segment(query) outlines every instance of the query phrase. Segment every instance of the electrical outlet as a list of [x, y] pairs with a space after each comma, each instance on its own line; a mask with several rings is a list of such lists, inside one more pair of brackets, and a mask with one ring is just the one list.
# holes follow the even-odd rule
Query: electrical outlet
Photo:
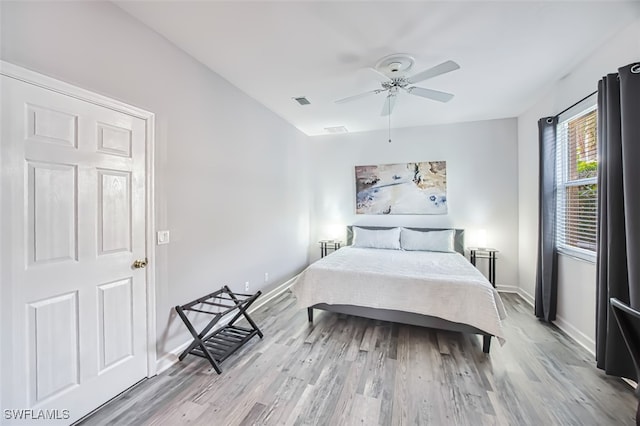
[[265, 272], [264, 277], [264, 281], [266, 284], [269, 280], [269, 273], [267, 272]]
[[249, 284], [248, 280], [246, 283], [245, 281], [245, 291], [247, 291], [248, 292], [250, 287]]

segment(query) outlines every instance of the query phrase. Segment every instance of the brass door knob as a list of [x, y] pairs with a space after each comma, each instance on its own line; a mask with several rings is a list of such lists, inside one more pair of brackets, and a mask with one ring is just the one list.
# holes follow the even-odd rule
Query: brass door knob
[[141, 269], [146, 267], [148, 263], [147, 259], [146, 258], [143, 260], [135, 260], [133, 264], [133, 268], [137, 269]]

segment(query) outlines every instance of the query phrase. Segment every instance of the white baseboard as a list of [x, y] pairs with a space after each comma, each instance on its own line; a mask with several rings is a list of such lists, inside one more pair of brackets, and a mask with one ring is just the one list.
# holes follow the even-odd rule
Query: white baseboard
[[516, 286], [506, 285], [499, 285], [496, 287], [499, 292], [506, 293], [513, 293], [517, 294], [528, 304], [533, 307], [534, 305], [534, 298], [528, 293], [522, 289]]
[[518, 288], [517, 292], [524, 301], [528, 303], [531, 307], [535, 307], [535, 300], [534, 296], [533, 296], [524, 290], [520, 288]]
[[[191, 339], [178, 346], [161, 357], [156, 363], [156, 374], [160, 374], [178, 362], [178, 356], [191, 344], [192, 340]], [[291, 286], [298, 275], [296, 275], [270, 291], [257, 300], [259, 300], [247, 310], [248, 313], [252, 313], [267, 303], [287, 290]], [[226, 318], [223, 318], [218, 324], [216, 328], [226, 325], [231, 318], [231, 315]]]
[[[563, 318], [560, 316], [556, 315], [556, 319], [553, 323], [567, 335], [571, 339], [582, 347], [595, 357], [595, 342], [589, 337]], [[516, 292], [522, 297], [522, 299], [532, 307], [536, 306], [534, 297], [524, 290], [518, 287]]]
[[191, 341], [188, 341], [170, 351], [156, 361], [156, 375], [160, 374], [169, 368], [174, 364], [178, 362], [178, 358], [179, 354], [187, 348]]
[[287, 290], [293, 283], [299, 274], [298, 274], [283, 283], [262, 296], [257, 302], [248, 309], [249, 314], [250, 313], [255, 311], [269, 302]]
[[634, 389], [634, 390], [637, 389], [638, 385], [638, 383], [634, 382], [635, 381], [623, 377], [622, 380]]
[[497, 292], [512, 293], [517, 293], [518, 291], [518, 287], [510, 285], [497, 285], [496, 288], [499, 291]]
[[591, 354], [595, 357], [595, 341], [569, 323], [560, 316], [556, 315], [556, 320], [552, 322], [560, 329], [569, 337], [581, 346]]
[[[595, 357], [595, 341], [579, 330], [560, 316], [556, 316], [556, 319], [553, 323], [571, 339], [577, 343]], [[532, 307], [534, 307], [534, 297], [524, 290], [518, 287], [512, 286], [499, 286], [498, 290], [502, 292], [512, 293], [516, 293], [528, 304]]]
[[505, 285], [500, 285], [496, 287], [498, 291], [504, 293], [513, 293], [517, 294], [528, 304], [533, 307], [534, 305], [534, 298], [528, 293], [519, 287], [515, 286]]

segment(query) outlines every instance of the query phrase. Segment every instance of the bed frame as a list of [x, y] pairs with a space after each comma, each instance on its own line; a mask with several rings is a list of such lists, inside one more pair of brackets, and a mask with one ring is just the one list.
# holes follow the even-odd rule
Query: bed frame
[[[450, 331], [474, 334], [478, 334], [483, 336], [483, 353], [490, 353], [491, 335], [472, 326], [464, 324], [448, 321], [438, 317], [430, 316], [407, 312], [392, 310], [371, 308], [352, 305], [332, 305], [321, 303], [307, 308], [309, 322], [313, 322], [313, 309], [318, 309], [336, 313], [345, 314], [378, 320], [394, 322]], [[454, 249], [464, 256], [464, 230], [455, 228]], [[347, 240], [346, 245], [351, 245], [353, 240], [353, 226], [347, 226]], [[424, 228], [406, 227], [409, 229], [420, 231], [433, 231], [446, 230], [442, 228]], [[357, 226], [365, 229], [380, 230], [391, 229], [394, 227], [362, 226]]]

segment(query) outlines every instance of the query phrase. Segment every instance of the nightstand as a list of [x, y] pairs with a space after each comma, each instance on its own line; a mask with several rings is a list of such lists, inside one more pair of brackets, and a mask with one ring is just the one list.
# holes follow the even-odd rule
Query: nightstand
[[470, 262], [476, 267], [476, 259], [481, 258], [488, 259], [489, 269], [489, 274], [488, 279], [491, 284], [495, 287], [496, 286], [495, 282], [496, 260], [496, 255], [499, 251], [493, 248], [479, 247], [469, 247], [468, 249], [470, 253]]
[[335, 251], [339, 249], [341, 247], [342, 243], [341, 241], [333, 240], [321, 240], [317, 243], [319, 243], [321, 252], [321, 257], [325, 257], [329, 252], [330, 251]]

